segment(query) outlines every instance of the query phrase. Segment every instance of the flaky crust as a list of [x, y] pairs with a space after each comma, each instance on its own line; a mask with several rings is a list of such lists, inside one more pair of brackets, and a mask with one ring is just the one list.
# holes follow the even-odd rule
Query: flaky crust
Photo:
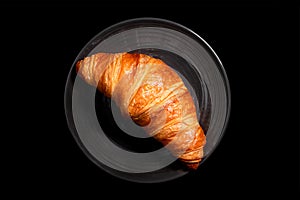
[[117, 53], [119, 54], [98, 53], [77, 62], [76, 67], [78, 73], [87, 83], [96, 87], [105, 95], [112, 98], [120, 108], [123, 115], [128, 116], [137, 124], [144, 128], [148, 134], [152, 136], [164, 145], [191, 169], [196, 169], [203, 156], [203, 148], [206, 142], [205, 135], [197, 119], [195, 106], [192, 97], [177, 73], [161, 60], [153, 58], [147, 55], [141, 54]]

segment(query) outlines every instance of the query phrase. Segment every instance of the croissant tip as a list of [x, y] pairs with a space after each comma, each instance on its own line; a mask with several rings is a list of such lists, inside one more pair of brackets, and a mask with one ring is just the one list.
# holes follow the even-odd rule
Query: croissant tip
[[78, 72], [81, 66], [82, 60], [81, 60], [77, 62], [76, 65], [76, 72]]
[[198, 162], [194, 162], [196, 163], [186, 163], [187, 168], [192, 171], [194, 171], [198, 169], [200, 163]]

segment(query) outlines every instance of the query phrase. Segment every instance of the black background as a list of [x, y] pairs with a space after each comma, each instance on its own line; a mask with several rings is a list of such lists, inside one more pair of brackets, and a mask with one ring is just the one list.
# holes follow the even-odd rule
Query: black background
[[[69, 195], [92, 194], [99, 198], [104, 194], [114, 196], [144, 198], [144, 195], [157, 198], [164, 197], [173, 198], [181, 195], [185, 198], [214, 198], [220, 195], [224, 197], [258, 197], [262, 195], [266, 197], [282, 195], [287, 198], [299, 192], [299, 29], [299, 5], [284, 5], [281, 1], [265, 2], [204, 2], [198, 4], [187, 1], [180, 3], [159, 1], [111, 3], [91, 2], [80, 3], [36, 2], [9, 2], [2, 3], [1, 21], [2, 29], [2, 48], [5, 53], [3, 72], [4, 85], [3, 90], [6, 94], [4, 99], [13, 104], [7, 118], [11, 119], [9, 136], [12, 136], [14, 147], [8, 149], [9, 167], [7, 185], [14, 191], [19, 191], [23, 187], [22, 194], [30, 194], [57, 195], [61, 193]], [[232, 95], [232, 110], [227, 130], [222, 141], [211, 157], [204, 162], [196, 173], [192, 173], [170, 182], [155, 184], [138, 184], [119, 179], [102, 171], [83, 154], [75, 142], [67, 126], [64, 109], [64, 89], [68, 73], [73, 62], [80, 50], [92, 37], [105, 28], [120, 21], [137, 17], [154, 17], [163, 18], [177, 22], [193, 30], [211, 45], [223, 63], [229, 79]], [[12, 196], [19, 192], [10, 192]]]

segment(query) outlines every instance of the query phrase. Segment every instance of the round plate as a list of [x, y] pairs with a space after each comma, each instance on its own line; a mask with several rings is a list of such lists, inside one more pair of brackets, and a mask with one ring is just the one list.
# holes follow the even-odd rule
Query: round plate
[[228, 80], [221, 62], [210, 46], [198, 35], [182, 25], [167, 20], [152, 18], [139, 18], [121, 22], [102, 31], [89, 41], [76, 58], [70, 70], [65, 89], [65, 110], [69, 128], [78, 144], [87, 156], [102, 169], [111, 174], [120, 178], [137, 182], [160, 182], [175, 179], [190, 172], [184, 165], [156, 140], [146, 134], [143, 129], [121, 115], [115, 103], [77, 76], [75, 65], [77, 61], [99, 52], [112, 53], [128, 52], [133, 53], [143, 53], [162, 60], [178, 73], [193, 98], [196, 107], [198, 120], [206, 135], [206, 144], [204, 148], [204, 156], [197, 171], [201, 171], [201, 165], [209, 156], [219, 143], [226, 127], [230, 110], [230, 93]]

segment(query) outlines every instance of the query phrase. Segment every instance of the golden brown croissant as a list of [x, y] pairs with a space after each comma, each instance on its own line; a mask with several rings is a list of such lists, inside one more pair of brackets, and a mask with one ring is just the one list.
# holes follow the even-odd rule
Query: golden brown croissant
[[196, 169], [203, 156], [203, 148], [206, 142], [204, 133], [197, 119], [195, 106], [192, 98], [188, 90], [177, 73], [161, 60], [153, 58], [147, 55], [141, 54], [117, 53], [118, 54], [98, 53], [77, 62], [76, 69], [79, 75], [89, 84], [94, 86], [107, 97], [111, 97], [118, 105], [122, 113], [130, 116], [135, 123], [143, 127], [148, 133], [165, 146], [173, 141], [173, 144], [167, 146], [169, 150], [191, 169]]

